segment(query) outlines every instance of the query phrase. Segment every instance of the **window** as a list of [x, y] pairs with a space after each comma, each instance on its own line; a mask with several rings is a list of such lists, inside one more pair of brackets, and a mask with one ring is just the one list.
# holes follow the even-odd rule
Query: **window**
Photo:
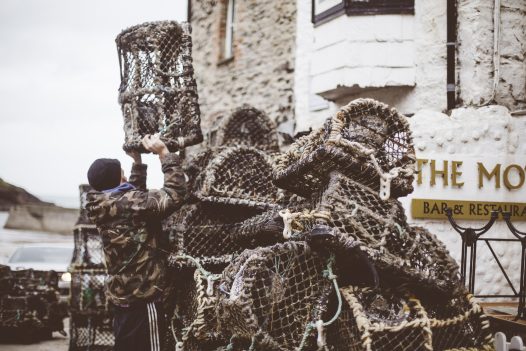
[[220, 51], [219, 60], [224, 61], [233, 58], [233, 46], [234, 26], [234, 22], [235, 0], [224, 0], [223, 5], [221, 18], [220, 39], [221, 40], [220, 47]]
[[414, 0], [312, 0], [312, 22], [315, 24], [320, 24], [328, 21], [335, 17], [345, 14], [350, 15], [363, 15], [386, 14], [414, 14]]

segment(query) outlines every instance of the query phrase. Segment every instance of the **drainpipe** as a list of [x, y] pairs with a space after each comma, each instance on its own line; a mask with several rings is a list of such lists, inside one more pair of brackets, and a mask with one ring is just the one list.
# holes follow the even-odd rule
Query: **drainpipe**
[[447, 75], [447, 109], [450, 110], [456, 107], [456, 97], [455, 68], [456, 60], [455, 56], [456, 52], [457, 30], [457, 0], [447, 0]]

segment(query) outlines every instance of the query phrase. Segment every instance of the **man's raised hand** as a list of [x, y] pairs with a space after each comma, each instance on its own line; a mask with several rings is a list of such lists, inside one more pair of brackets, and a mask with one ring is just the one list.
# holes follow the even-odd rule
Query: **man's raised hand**
[[155, 154], [159, 155], [160, 159], [162, 159], [169, 154], [169, 151], [167, 147], [158, 134], [154, 134], [156, 135], [145, 135], [142, 140], [142, 144], [146, 150], [147, 150]]

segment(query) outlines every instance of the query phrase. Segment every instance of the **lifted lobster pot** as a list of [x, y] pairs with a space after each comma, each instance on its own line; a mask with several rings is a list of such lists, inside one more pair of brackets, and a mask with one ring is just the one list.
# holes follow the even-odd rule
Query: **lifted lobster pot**
[[124, 150], [135, 150], [146, 153], [140, 141], [144, 135], [160, 133], [162, 139], [171, 151], [176, 151], [188, 146], [200, 143], [203, 139], [200, 124], [200, 115], [196, 82], [193, 75], [191, 29], [189, 24], [185, 23], [180, 24], [174, 21], [158, 21], [145, 23], [126, 29], [117, 36], [116, 41], [120, 63], [121, 83], [119, 90], [119, 98], [124, 118], [125, 142], [123, 146]]
[[303, 196], [308, 197], [325, 183], [331, 171], [337, 170], [352, 179], [377, 191], [382, 199], [395, 198], [407, 195], [413, 191], [412, 183], [416, 160], [412, 138], [408, 123], [400, 113], [384, 104], [371, 99], [357, 99], [345, 106], [332, 118], [327, 121], [322, 129], [315, 131], [299, 139], [282, 155], [277, 159], [274, 180], [278, 186]]
[[276, 124], [263, 112], [247, 104], [233, 110], [230, 115], [223, 113], [218, 114], [217, 118], [221, 121], [216, 129], [212, 129], [208, 135], [208, 142], [211, 147], [230, 146], [235, 146], [242, 145], [251, 146], [263, 151], [271, 153], [279, 152], [279, 147]]

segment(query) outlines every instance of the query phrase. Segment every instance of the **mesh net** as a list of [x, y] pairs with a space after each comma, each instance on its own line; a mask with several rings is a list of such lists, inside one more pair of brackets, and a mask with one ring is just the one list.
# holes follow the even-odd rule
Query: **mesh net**
[[108, 314], [84, 314], [72, 313], [70, 321], [70, 345], [69, 350], [81, 351], [85, 350], [102, 351], [109, 351], [113, 350], [114, 341], [112, 325], [112, 317]]
[[100, 269], [104, 269], [104, 262], [102, 241], [98, 231], [95, 225], [87, 224], [82, 225], [76, 225], [74, 229], [74, 250], [70, 269], [84, 269], [89, 268]]
[[343, 108], [331, 119], [326, 122], [324, 128], [313, 132], [295, 142], [286, 153], [280, 156], [276, 163], [275, 182], [278, 186], [307, 197], [326, 182], [326, 178], [331, 170], [337, 170], [362, 184], [382, 193], [382, 198], [405, 196], [414, 190], [412, 186], [415, 157], [411, 133], [408, 125], [403, 116], [386, 105], [371, 99], [359, 99], [353, 101]]
[[235, 146], [242, 145], [251, 146], [269, 152], [275, 152], [279, 151], [279, 147], [275, 123], [262, 111], [248, 105], [244, 105], [234, 110], [228, 117], [218, 116], [221, 121], [218, 125], [219, 127], [209, 132], [208, 141], [209, 145], [213, 147], [222, 146]]
[[394, 350], [429, 350], [431, 346], [431, 334], [429, 328], [429, 322], [418, 300], [412, 299], [398, 290], [357, 288], [352, 286], [340, 289], [345, 301], [340, 317], [336, 323], [329, 329], [327, 339], [332, 348], [337, 351], [342, 350], [358, 351], [381, 350], [389, 351]]
[[81, 311], [87, 313], [100, 313], [106, 311], [106, 300], [104, 292], [104, 282], [107, 275], [106, 270], [102, 269], [76, 269], [72, 271], [70, 307], [71, 310], [77, 312]]
[[283, 200], [284, 194], [272, 182], [272, 161], [268, 155], [256, 148], [243, 146], [225, 148], [211, 159], [201, 175], [202, 180], [197, 183], [196, 195], [200, 200], [205, 201], [228, 204], [262, 208], [276, 207], [279, 202]]
[[431, 331], [433, 336], [433, 350], [438, 351], [465, 348], [492, 350], [492, 336], [488, 319], [484, 314], [480, 306], [471, 295], [464, 293], [459, 293], [444, 299], [439, 299], [425, 295], [419, 295], [423, 307], [427, 312], [430, 322]]
[[124, 117], [125, 144], [123, 149], [145, 151], [141, 144], [142, 137], [147, 134], [161, 133], [161, 138], [172, 151], [201, 142], [200, 115], [196, 83], [193, 77], [191, 30], [187, 23], [179, 24], [173, 21], [149, 22], [126, 29], [117, 36], [116, 40], [121, 68], [121, 82], [119, 99]]
[[[295, 242], [288, 242], [268, 247], [245, 251], [224, 271], [220, 286], [219, 316], [220, 330], [230, 333], [236, 338], [251, 340], [256, 349], [275, 349], [280, 348], [290, 350], [299, 347], [309, 324], [321, 319], [326, 311], [327, 302], [331, 287], [330, 281], [322, 275], [326, 265], [325, 261], [310, 251], [305, 243]], [[314, 338], [307, 338], [306, 345], [311, 345]]]
[[395, 276], [397, 281], [393, 284], [408, 283], [419, 287], [435, 290], [451, 291], [459, 286], [458, 266], [450, 256], [444, 245], [423, 228], [411, 228], [407, 226], [404, 212], [400, 203], [396, 199], [381, 200], [377, 192], [337, 172], [333, 172], [326, 186], [313, 197], [315, 211], [329, 214], [328, 219], [316, 219], [315, 226], [326, 226], [338, 229], [338, 233], [344, 237], [361, 242], [364, 248], [379, 269], [383, 271], [383, 278], [388, 280]]

